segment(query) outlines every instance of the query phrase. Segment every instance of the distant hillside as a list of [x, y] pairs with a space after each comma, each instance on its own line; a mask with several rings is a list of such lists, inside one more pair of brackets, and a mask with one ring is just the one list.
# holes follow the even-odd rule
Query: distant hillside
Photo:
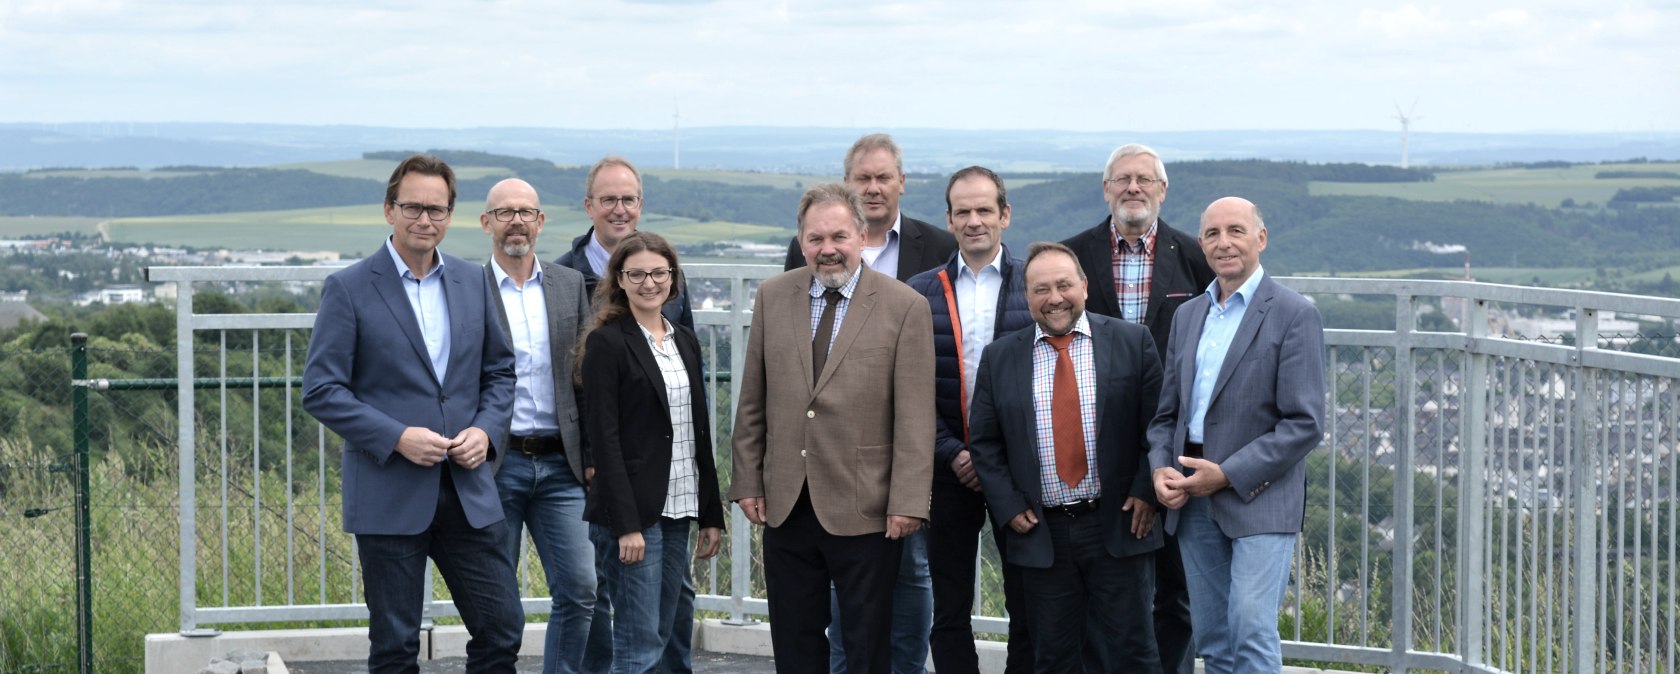
[[[1480, 267], [1607, 269], [1660, 277], [1668, 267], [1680, 272], [1680, 202], [1680, 164], [1648, 162], [1582, 165], [1558, 161], [1451, 171], [1380, 166], [1249, 160], [1178, 161], [1169, 165], [1170, 188], [1162, 215], [1173, 225], [1193, 232], [1204, 205], [1221, 196], [1242, 195], [1262, 205], [1270, 230], [1267, 266], [1279, 273], [1346, 273], [1462, 266], [1465, 248]], [[345, 164], [314, 164], [316, 170], [176, 166], [166, 170], [44, 170], [26, 174], [0, 174], [0, 216], [158, 216], [124, 223], [126, 240], [192, 245], [195, 232], [241, 229], [240, 241], [265, 246], [301, 245], [262, 230], [266, 211], [277, 211], [269, 227], [310, 208], [367, 207], [366, 222], [336, 210], [322, 220], [342, 226], [382, 227], [374, 207], [383, 193], [383, 180], [373, 180], [411, 150], [371, 152]], [[681, 221], [687, 243], [726, 238], [785, 242], [805, 181], [830, 178], [662, 169], [645, 181], [649, 222]], [[1004, 239], [1017, 249], [1034, 240], [1059, 240], [1101, 221], [1107, 214], [1096, 172], [1006, 173], [1015, 218]], [[477, 202], [496, 181], [515, 174], [535, 184], [562, 238], [584, 227], [580, 208], [587, 168], [469, 150], [433, 149], [461, 172], [460, 201]], [[946, 173], [912, 172], [903, 205], [909, 215], [942, 224]], [[224, 222], [201, 214], [240, 213]], [[171, 223], [169, 215], [194, 219]]]
[[[648, 167], [672, 167], [675, 162], [672, 130], [525, 128], [412, 128], [254, 124], [112, 122], [64, 124], [0, 123], [0, 171], [55, 166], [135, 166], [146, 168], [172, 164], [251, 166], [353, 159], [365, 152], [407, 147], [449, 147], [536, 158], [563, 164], [589, 164], [606, 154], [619, 154]], [[680, 163], [682, 167], [817, 173], [833, 171], [850, 143], [870, 131], [891, 131], [905, 149], [907, 167], [915, 171], [948, 172], [973, 163], [1014, 171], [1095, 170], [1118, 143], [1143, 142], [1165, 153], [1168, 161], [1250, 158], [1318, 162], [1390, 163], [1399, 160], [1399, 129], [1315, 131], [1309, 130], [1235, 130], [1156, 132], [1125, 130], [1078, 132], [1043, 129], [960, 130], [915, 128], [885, 129], [789, 127], [683, 127]], [[1412, 163], [1420, 166], [1552, 160], [1591, 162], [1639, 157], [1680, 160], [1680, 134], [1675, 130], [1628, 133], [1544, 133], [1490, 134], [1437, 132], [1414, 128], [1410, 141]]]

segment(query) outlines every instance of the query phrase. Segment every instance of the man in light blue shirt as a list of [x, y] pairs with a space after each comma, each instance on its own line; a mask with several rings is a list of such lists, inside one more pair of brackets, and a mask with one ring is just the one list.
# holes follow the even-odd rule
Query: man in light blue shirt
[[597, 581], [594, 554], [582, 515], [585, 499], [585, 466], [573, 374], [575, 343], [590, 314], [584, 276], [573, 268], [538, 262], [534, 249], [546, 219], [535, 190], [522, 179], [506, 179], [491, 188], [479, 221], [492, 242], [492, 257], [485, 270], [498, 295], [497, 314], [515, 357], [516, 386], [507, 448], [497, 470], [496, 481], [508, 529], [510, 557], [519, 561], [524, 530], [528, 530], [539, 556], [552, 599], [544, 643], [544, 674], [580, 672], [595, 607]]
[[1168, 509], [1166, 529], [1178, 536], [1187, 578], [1197, 650], [1210, 674], [1281, 672], [1282, 662], [1277, 616], [1288, 580], [1295, 543], [1303, 522], [1306, 455], [1323, 441], [1320, 425], [1326, 401], [1322, 320], [1312, 302], [1267, 277], [1258, 260], [1268, 241], [1260, 208], [1242, 198], [1228, 197], [1213, 202], [1203, 214], [1199, 238], [1204, 253], [1217, 278], [1203, 294], [1184, 304], [1174, 316], [1158, 412], [1149, 429], [1150, 461], [1156, 497]]

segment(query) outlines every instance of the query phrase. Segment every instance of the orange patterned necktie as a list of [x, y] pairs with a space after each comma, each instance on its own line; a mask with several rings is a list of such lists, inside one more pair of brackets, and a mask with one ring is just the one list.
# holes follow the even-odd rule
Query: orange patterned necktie
[[1057, 359], [1054, 373], [1052, 405], [1052, 425], [1057, 474], [1062, 481], [1071, 488], [1077, 486], [1088, 473], [1079, 393], [1075, 370], [1069, 350], [1074, 333], [1070, 332], [1059, 336], [1048, 336], [1044, 339], [1057, 350]]

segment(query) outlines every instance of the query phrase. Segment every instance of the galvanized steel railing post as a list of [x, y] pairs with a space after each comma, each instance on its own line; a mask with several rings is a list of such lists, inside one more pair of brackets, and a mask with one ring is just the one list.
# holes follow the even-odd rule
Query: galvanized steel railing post
[[1595, 419], [1596, 379], [1583, 363], [1581, 356], [1587, 348], [1596, 348], [1598, 327], [1596, 311], [1578, 311], [1575, 335], [1576, 356], [1571, 366], [1574, 382], [1572, 443], [1575, 448], [1574, 511], [1574, 562], [1573, 661], [1568, 664], [1569, 671], [1585, 674], [1597, 670], [1597, 636], [1598, 538], [1597, 461], [1598, 447], [1588, 439], [1595, 434], [1588, 420]]
[[1405, 657], [1413, 645], [1412, 623], [1413, 583], [1412, 563], [1415, 552], [1412, 540], [1415, 514], [1412, 507], [1415, 468], [1413, 444], [1416, 400], [1417, 396], [1412, 337], [1415, 325], [1417, 298], [1413, 295], [1400, 295], [1396, 303], [1396, 319], [1394, 404], [1396, 416], [1395, 461], [1393, 498], [1394, 536], [1391, 588], [1392, 610], [1392, 644], [1397, 664], [1395, 671], [1404, 674], [1410, 670]]
[[1465, 328], [1468, 369], [1464, 377], [1459, 475], [1458, 571], [1459, 593], [1455, 603], [1458, 616], [1458, 649], [1466, 664], [1476, 665], [1483, 662], [1484, 631], [1482, 622], [1484, 602], [1488, 601], [1484, 588], [1485, 539], [1481, 536], [1484, 511], [1487, 395], [1489, 357], [1480, 342], [1487, 337], [1487, 300], [1467, 297], [1468, 309]]

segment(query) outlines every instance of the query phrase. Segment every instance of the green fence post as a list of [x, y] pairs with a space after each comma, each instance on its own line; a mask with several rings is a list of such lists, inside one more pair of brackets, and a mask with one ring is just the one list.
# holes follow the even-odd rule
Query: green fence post
[[91, 535], [89, 438], [90, 432], [87, 372], [87, 334], [78, 332], [71, 335], [74, 467], [76, 471], [76, 560], [78, 669], [83, 674], [93, 673], [93, 639], [91, 597]]

